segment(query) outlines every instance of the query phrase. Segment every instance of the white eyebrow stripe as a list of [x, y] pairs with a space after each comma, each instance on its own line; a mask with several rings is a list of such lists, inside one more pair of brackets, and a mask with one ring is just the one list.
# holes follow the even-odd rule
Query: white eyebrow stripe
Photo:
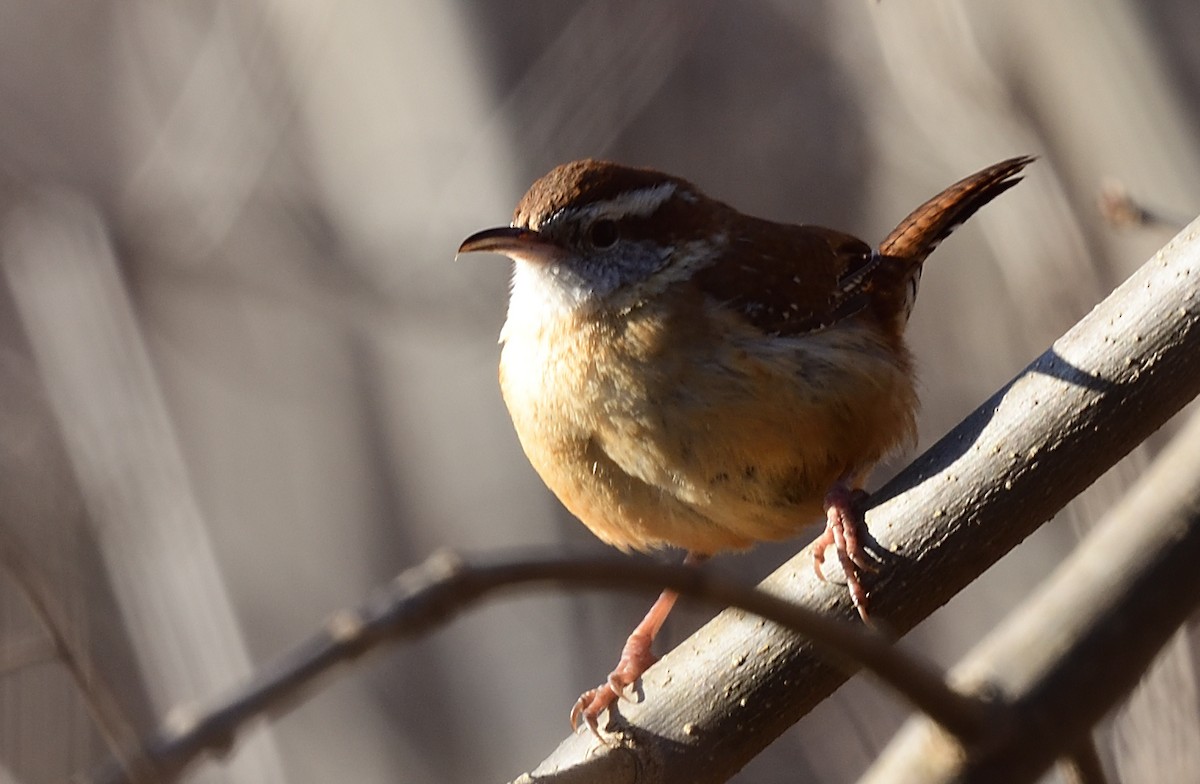
[[660, 184], [625, 192], [605, 201], [589, 206], [578, 211], [578, 215], [588, 221], [601, 218], [616, 220], [626, 217], [646, 217], [652, 214], [674, 195], [677, 189], [676, 183], [666, 182]]

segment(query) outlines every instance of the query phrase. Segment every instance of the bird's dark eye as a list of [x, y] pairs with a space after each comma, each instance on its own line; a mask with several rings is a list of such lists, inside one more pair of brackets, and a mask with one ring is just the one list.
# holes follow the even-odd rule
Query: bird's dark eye
[[617, 241], [619, 237], [619, 230], [617, 225], [614, 221], [606, 219], [601, 219], [592, 224], [588, 233], [588, 238], [591, 245], [598, 249], [604, 249], [611, 248]]

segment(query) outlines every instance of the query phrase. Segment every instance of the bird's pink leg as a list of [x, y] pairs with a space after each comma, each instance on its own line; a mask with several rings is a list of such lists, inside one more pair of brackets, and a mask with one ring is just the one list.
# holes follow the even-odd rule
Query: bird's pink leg
[[833, 544], [846, 580], [847, 588], [853, 603], [864, 622], [871, 623], [867, 610], [868, 594], [861, 582], [860, 576], [863, 571], [875, 572], [875, 568], [859, 540], [860, 530], [864, 528], [864, 523], [856, 507], [868, 496], [862, 489], [855, 489], [843, 478], [836, 483], [826, 495], [824, 503], [827, 517], [825, 530], [814, 542], [814, 569], [818, 577], [825, 580], [822, 569], [826, 547]]
[[[570, 719], [573, 728], [577, 728], [581, 718], [594, 734], [600, 739], [598, 719], [601, 713], [620, 697], [625, 696], [627, 689], [639, 679], [657, 660], [651, 649], [654, 640], [673, 607], [678, 596], [674, 591], [664, 590], [641, 621], [629, 636], [623, 648], [619, 662], [603, 684], [583, 693], [572, 708]], [[684, 564], [693, 565], [701, 563], [707, 557], [689, 553], [684, 560]]]

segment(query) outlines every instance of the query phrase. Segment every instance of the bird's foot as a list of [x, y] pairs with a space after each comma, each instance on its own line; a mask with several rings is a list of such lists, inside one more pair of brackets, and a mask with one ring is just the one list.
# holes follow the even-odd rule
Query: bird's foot
[[635, 631], [627, 640], [618, 663], [604, 684], [583, 693], [573, 707], [570, 716], [572, 728], [578, 730], [580, 719], [601, 742], [607, 742], [601, 735], [599, 729], [599, 716], [620, 698], [629, 698], [628, 690], [658, 658], [651, 652], [652, 636]]
[[871, 624], [867, 609], [868, 594], [861, 581], [861, 573], [878, 571], [860, 540], [860, 532], [866, 529], [858, 506], [867, 498], [866, 492], [860, 489], [854, 489], [839, 483], [826, 494], [825, 505], [827, 518], [825, 530], [814, 542], [813, 566], [818, 578], [825, 580], [822, 567], [826, 550], [829, 545], [834, 545], [852, 602], [864, 622]]

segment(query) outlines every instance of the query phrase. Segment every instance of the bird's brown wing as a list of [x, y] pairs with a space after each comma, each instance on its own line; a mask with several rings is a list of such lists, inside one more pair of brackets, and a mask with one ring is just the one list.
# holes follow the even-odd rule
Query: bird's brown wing
[[746, 320], [765, 333], [777, 335], [796, 335], [824, 328], [866, 309], [870, 303], [870, 281], [876, 276], [881, 258], [864, 242], [841, 232], [814, 226], [789, 226], [744, 217], [744, 229], [730, 239], [726, 252], [712, 265], [696, 272], [694, 280], [705, 293], [741, 313]]
[[1025, 156], [1008, 159], [962, 179], [913, 211], [881, 244], [879, 252], [849, 234], [814, 226], [790, 226], [744, 217], [735, 224], [744, 227], [731, 241], [724, 255], [715, 264], [698, 272], [695, 280], [706, 293], [738, 310], [749, 322], [768, 334], [795, 335], [821, 329], [865, 311], [880, 322], [901, 329], [911, 307], [922, 263], [937, 244], [984, 205], [1020, 181], [1020, 173], [1034, 158]]

